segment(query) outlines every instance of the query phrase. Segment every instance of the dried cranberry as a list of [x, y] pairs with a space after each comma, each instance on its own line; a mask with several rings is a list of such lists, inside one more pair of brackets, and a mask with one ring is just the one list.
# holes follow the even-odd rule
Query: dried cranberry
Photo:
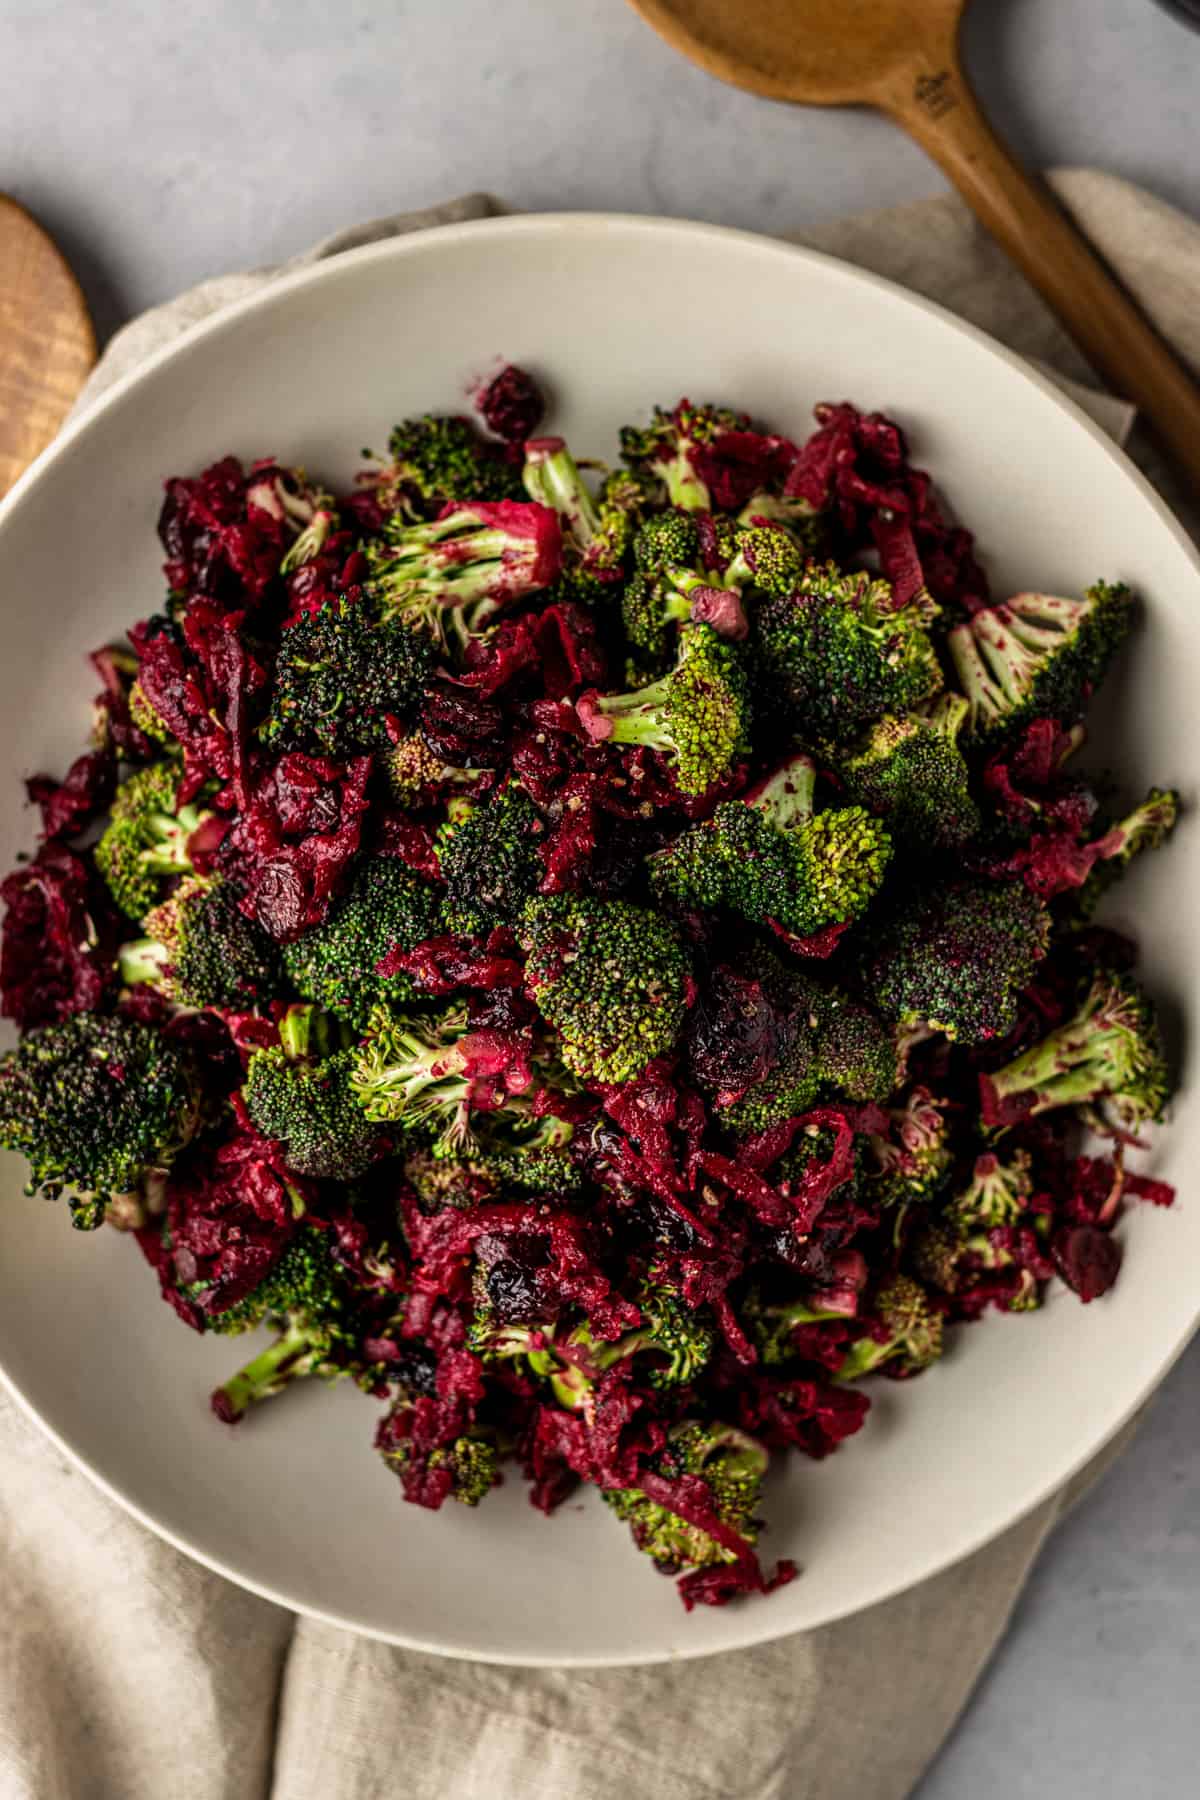
[[489, 431], [511, 443], [520, 443], [534, 434], [544, 414], [545, 402], [543, 395], [531, 376], [518, 366], [509, 364], [478, 394], [478, 409]]

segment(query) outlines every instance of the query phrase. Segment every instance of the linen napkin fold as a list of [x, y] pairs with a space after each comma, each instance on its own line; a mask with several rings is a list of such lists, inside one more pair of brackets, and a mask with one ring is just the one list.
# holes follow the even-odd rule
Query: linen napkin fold
[[[969, 1560], [889, 1602], [841, 1623], [748, 1651], [644, 1670], [513, 1670], [411, 1654], [287, 1612], [229, 1585], [147, 1532], [70, 1466], [6, 1396], [0, 1396], [0, 1541], [6, 1602], [0, 1621], [0, 1796], [6, 1800], [366, 1800], [402, 1793], [409, 1800], [745, 1800], [905, 1800], [966, 1702], [1054, 1522], [1128, 1440], [1128, 1431], [1069, 1487]], [[947, 197], [825, 225], [803, 239], [936, 298], [1050, 370], [1119, 441], [1134, 424], [1130, 407], [1087, 388], [1088, 370], [1051, 315], [955, 198]], [[1136, 188], [1091, 170], [1053, 175], [1056, 192], [1183, 356], [1200, 362], [1200, 226]], [[264, 270], [215, 279], [128, 324], [110, 343], [81, 405], [195, 320], [254, 291], [280, 271]], [[292, 268], [383, 237], [506, 211], [486, 194], [340, 232], [284, 266]], [[1197, 514], [1134, 426], [1128, 447], [1194, 527]]]

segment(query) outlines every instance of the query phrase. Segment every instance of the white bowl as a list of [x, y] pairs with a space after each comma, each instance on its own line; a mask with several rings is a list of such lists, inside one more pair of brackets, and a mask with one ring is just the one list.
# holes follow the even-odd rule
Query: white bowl
[[[1078, 410], [1023, 364], [973, 329], [892, 285], [813, 253], [718, 228], [623, 217], [563, 216], [476, 222], [376, 245], [294, 275], [189, 333], [109, 395], [42, 458], [0, 512], [4, 655], [0, 676], [0, 863], [32, 844], [35, 819], [21, 804], [18, 776], [63, 768], [81, 745], [94, 686], [83, 653], [158, 606], [163, 588], [154, 528], [163, 476], [196, 471], [222, 453], [273, 454], [346, 481], [364, 442], [382, 447], [396, 417], [461, 406], [466, 387], [501, 354], [537, 372], [554, 396], [553, 425], [583, 454], [612, 455], [619, 425], [683, 394], [733, 403], [801, 436], [817, 400], [849, 398], [896, 415], [979, 542], [1000, 590], [1077, 591], [1100, 575], [1130, 581], [1147, 597], [1145, 626], [1110, 685], [1103, 750], [1131, 790], [1155, 780], [1200, 786], [1200, 584], [1195, 553], [1145, 481]], [[1200, 1304], [1200, 1219], [1185, 1178], [1200, 1149], [1200, 1117], [1186, 1085], [1151, 1163], [1184, 1190], [1175, 1211], [1136, 1210], [1120, 1227], [1127, 1263], [1114, 1294], [1087, 1308], [1062, 1291], [1035, 1317], [997, 1318], [959, 1333], [945, 1362], [915, 1384], [878, 1386], [866, 1430], [822, 1466], [796, 1459], [771, 1482], [763, 1558], [793, 1555], [804, 1574], [776, 1596], [685, 1616], [671, 1583], [657, 1578], [594, 1494], [545, 1521], [515, 1476], [478, 1511], [448, 1506], [437, 1516], [407, 1506], [371, 1447], [375, 1406], [352, 1389], [294, 1391], [233, 1432], [208, 1412], [208, 1391], [230, 1369], [230, 1344], [188, 1333], [161, 1302], [136, 1248], [113, 1233], [73, 1234], [64, 1209], [21, 1198], [21, 1163], [6, 1157], [0, 1227], [0, 1361], [9, 1387], [80, 1467], [149, 1526], [217, 1571], [282, 1604], [424, 1651], [523, 1664], [628, 1664], [744, 1646], [850, 1614], [937, 1572], [1001, 1531], [1075, 1472], [1146, 1398], [1190, 1336]], [[1148, 979], [1178, 1019], [1197, 1016], [1200, 982], [1184, 898], [1200, 877], [1197, 834], [1189, 830], [1127, 881], [1117, 913], [1137, 917]]]

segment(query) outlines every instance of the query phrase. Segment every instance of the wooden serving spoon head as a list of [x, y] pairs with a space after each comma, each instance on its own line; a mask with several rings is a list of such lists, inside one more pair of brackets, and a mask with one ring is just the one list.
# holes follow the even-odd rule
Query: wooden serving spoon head
[[1200, 387], [1041, 185], [1024, 171], [992, 130], [979, 107], [959, 61], [958, 37], [966, 0], [630, 0], [666, 41], [718, 78], [771, 99], [816, 105], [869, 104], [883, 111], [910, 133], [936, 161], [1066, 327], [1093, 367], [1114, 390], [1133, 400], [1200, 494]]
[[74, 274], [49, 236], [15, 200], [0, 194], [0, 498], [4, 495], [31, 461], [50, 443], [66, 418], [97, 358], [96, 340], [87, 305]]
[[[893, 96], [920, 81], [936, 82], [939, 69], [953, 61], [964, 0], [632, 0], [632, 4], [668, 42], [721, 79], [771, 99], [822, 105], [863, 103], [890, 106]], [[936, 88], [931, 90], [929, 104], [936, 104]]]

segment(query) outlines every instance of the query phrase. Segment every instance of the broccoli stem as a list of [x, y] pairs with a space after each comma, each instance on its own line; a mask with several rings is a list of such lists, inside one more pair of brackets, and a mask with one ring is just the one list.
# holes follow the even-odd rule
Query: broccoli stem
[[225, 1423], [237, 1423], [252, 1405], [281, 1392], [290, 1381], [308, 1370], [301, 1365], [312, 1355], [312, 1342], [307, 1328], [294, 1324], [213, 1393], [212, 1408]]
[[118, 969], [122, 985], [129, 986], [160, 981], [169, 960], [169, 954], [165, 946], [152, 938], [147, 937], [125, 943], [118, 952]]
[[600, 516], [591, 495], [585, 486], [579, 468], [564, 441], [556, 436], [528, 440], [525, 446], [525, 462], [521, 478], [531, 499], [550, 508], [565, 517], [570, 532], [581, 552], [587, 549], [600, 530]]
[[786, 832], [803, 823], [812, 816], [816, 776], [815, 764], [806, 755], [798, 755], [791, 758], [771, 775], [743, 795], [744, 802], [763, 815], [775, 829]]

